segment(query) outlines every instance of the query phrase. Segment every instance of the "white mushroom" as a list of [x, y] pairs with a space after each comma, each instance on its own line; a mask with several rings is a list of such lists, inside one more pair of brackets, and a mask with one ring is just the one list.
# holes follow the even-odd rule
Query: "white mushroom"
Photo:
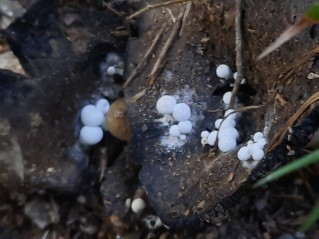
[[137, 198], [133, 200], [131, 206], [132, 211], [137, 214], [141, 214], [144, 209], [145, 209], [146, 205], [143, 199], [141, 198]]
[[94, 145], [98, 143], [102, 140], [103, 136], [103, 130], [99, 127], [93, 126], [95, 127], [89, 126], [84, 126], [80, 131], [80, 142], [85, 145]]
[[173, 111], [173, 115], [175, 119], [176, 120], [180, 122], [183, 121], [185, 121], [189, 119], [191, 115], [191, 111], [189, 106], [187, 104], [183, 103], [180, 103], [175, 106]]
[[102, 112], [95, 107], [97, 106], [91, 105], [86, 105], [81, 111], [81, 119], [82, 123], [86, 126], [99, 126], [103, 124], [104, 120], [104, 116]]
[[176, 100], [173, 96], [165, 95], [158, 99], [158, 100], [156, 104], [157, 111], [161, 114], [165, 115], [170, 114], [172, 114], [175, 107], [177, 103]]

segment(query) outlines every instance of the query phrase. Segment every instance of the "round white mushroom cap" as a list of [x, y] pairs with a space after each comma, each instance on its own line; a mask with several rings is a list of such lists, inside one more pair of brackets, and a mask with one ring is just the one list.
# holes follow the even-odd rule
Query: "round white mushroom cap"
[[237, 154], [237, 156], [240, 161], [244, 161], [250, 159], [251, 157], [251, 155], [249, 151], [248, 147], [245, 146], [245, 147], [240, 148]]
[[219, 139], [221, 139], [225, 137], [232, 137], [236, 142], [236, 140], [239, 136], [239, 132], [233, 127], [224, 127], [219, 130], [219, 134], [218, 135]]
[[104, 116], [102, 112], [95, 107], [97, 106], [91, 105], [87, 105], [81, 109], [81, 119], [82, 123], [86, 126], [99, 126], [103, 124], [104, 120]]
[[221, 124], [223, 120], [224, 119], [217, 119], [214, 124], [215, 128], [218, 129], [219, 129]]
[[216, 72], [217, 76], [224, 79], [228, 79], [230, 78], [232, 73], [231, 70], [228, 65], [224, 64], [219, 65], [216, 69]]
[[179, 129], [178, 125], [172, 125], [169, 130], [169, 132], [170, 136], [177, 137], [178, 137], [182, 134], [181, 133]]
[[103, 136], [103, 130], [99, 127], [93, 126], [95, 127], [89, 126], [84, 126], [80, 131], [80, 142], [85, 145], [94, 145], [98, 143], [102, 140]]
[[253, 155], [256, 151], [261, 149], [262, 151], [263, 147], [259, 144], [257, 143], [255, 143], [247, 145], [248, 148], [251, 155]]
[[238, 116], [238, 112], [234, 113], [232, 113], [236, 110], [232, 109], [229, 109], [225, 111], [224, 116], [226, 119], [232, 118], [232, 119], [236, 120], [237, 116]]
[[188, 120], [184, 121], [182, 121], [178, 123], [178, 126], [180, 133], [185, 134], [187, 134], [191, 132], [192, 128], [192, 123]]
[[202, 131], [201, 133], [201, 137], [204, 138], [208, 138], [209, 134], [209, 131]]
[[253, 140], [254, 142], [258, 142], [260, 139], [264, 137], [264, 134], [261, 132], [256, 132], [253, 136]]
[[230, 118], [227, 118], [223, 120], [221, 125], [220, 125], [219, 129], [222, 129], [226, 127], [234, 127], [236, 126], [236, 122], [233, 118], [229, 117]]
[[175, 119], [176, 120], [182, 122], [180, 121], [184, 121], [188, 120], [191, 116], [191, 112], [190, 108], [187, 104], [183, 103], [180, 103], [175, 106], [173, 111], [173, 115]]
[[187, 137], [186, 136], [185, 134], [181, 134], [179, 137], [180, 140], [185, 141]]
[[106, 73], [108, 74], [106, 75], [113, 76], [116, 72], [116, 68], [113, 66], [109, 66], [107, 69]]
[[146, 205], [143, 199], [141, 198], [137, 198], [133, 200], [131, 206], [132, 211], [137, 214], [143, 213], [142, 212], [144, 209]]
[[165, 96], [160, 97], [157, 102], [156, 105], [157, 111], [161, 114], [165, 115], [170, 114], [172, 114], [177, 103], [175, 98], [173, 96], [167, 95], [163, 95]]
[[96, 104], [96, 108], [104, 114], [104, 115], [108, 113], [110, 106], [110, 104], [108, 100], [106, 99], [101, 99], [99, 100], [98, 100]]
[[207, 139], [207, 143], [211, 146], [214, 146], [216, 143], [218, 132], [219, 131], [214, 130], [216, 131], [212, 131], [209, 135]]
[[230, 91], [226, 92], [223, 96], [223, 103], [227, 105], [230, 104], [231, 96], [232, 96], [232, 92]]
[[223, 152], [227, 152], [232, 150], [236, 148], [237, 144], [236, 140], [232, 137], [227, 136], [227, 137], [220, 138], [218, 141], [218, 146], [219, 150], [221, 150]]
[[253, 160], [258, 161], [259, 161], [264, 158], [264, 151], [261, 149], [257, 149], [257, 150], [253, 152], [252, 156]]
[[257, 142], [257, 144], [261, 146], [261, 148], [265, 148], [263, 147], [267, 144], [267, 140], [264, 138], [260, 138]]

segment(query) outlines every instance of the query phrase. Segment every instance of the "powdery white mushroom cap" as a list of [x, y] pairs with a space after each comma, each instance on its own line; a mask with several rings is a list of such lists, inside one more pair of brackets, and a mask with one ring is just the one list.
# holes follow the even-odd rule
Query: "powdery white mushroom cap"
[[214, 130], [216, 131], [212, 131], [209, 135], [207, 139], [207, 143], [211, 146], [214, 146], [216, 143], [218, 132], [219, 131]]
[[233, 73], [233, 79], [236, 80], [238, 75], [238, 72], [234, 72], [236, 73]]
[[262, 150], [263, 148], [262, 146], [257, 143], [255, 143], [247, 145], [248, 148], [251, 155], [255, 154], [253, 153], [259, 150]]
[[221, 124], [223, 120], [224, 119], [217, 119], [214, 124], [215, 128], [218, 129], [219, 129]]
[[235, 127], [236, 125], [236, 121], [232, 118], [227, 118], [223, 120], [219, 128], [220, 129], [222, 129], [226, 127]]
[[85, 145], [94, 145], [98, 143], [102, 140], [103, 136], [103, 131], [100, 127], [84, 126], [80, 131], [80, 142]]
[[169, 132], [170, 136], [177, 137], [179, 137], [181, 135], [181, 131], [180, 133], [178, 125], [172, 125], [169, 130]]
[[264, 134], [261, 132], [256, 132], [253, 136], [253, 140], [254, 142], [258, 142], [260, 139], [264, 137]]
[[143, 213], [142, 212], [145, 208], [146, 205], [143, 199], [141, 198], [137, 198], [133, 200], [131, 206], [132, 211], [137, 214]]
[[181, 134], [179, 137], [180, 140], [185, 141], [187, 137], [186, 136], [185, 134]]
[[230, 104], [231, 96], [232, 96], [232, 92], [230, 91], [226, 92], [223, 96], [223, 103], [227, 105]]
[[83, 107], [81, 111], [81, 119], [82, 123], [86, 126], [99, 126], [103, 124], [104, 120], [104, 116], [102, 112], [95, 107], [97, 106], [92, 105], [88, 105], [84, 107]]
[[236, 140], [232, 137], [227, 136], [227, 137], [220, 138], [218, 141], [218, 147], [220, 151], [224, 152], [228, 152], [236, 148], [237, 144]]
[[264, 151], [261, 149], [257, 149], [259, 150], [254, 151], [252, 155], [253, 160], [258, 161], [259, 161], [264, 158]]
[[261, 146], [262, 148], [267, 144], [267, 140], [264, 138], [260, 138], [257, 142], [257, 144]]
[[104, 114], [104, 115], [108, 113], [110, 106], [110, 104], [108, 100], [106, 99], [101, 99], [99, 100], [98, 100], [96, 104], [96, 108]]
[[113, 76], [116, 72], [116, 68], [113, 66], [109, 66], [107, 69], [106, 73], [108, 74], [106, 75]]
[[180, 133], [185, 134], [187, 134], [191, 132], [192, 128], [192, 123], [188, 120], [184, 121], [182, 121], [178, 123], [178, 126]]
[[233, 127], [224, 127], [219, 130], [219, 134], [218, 135], [219, 139], [223, 139], [225, 137], [232, 137], [236, 142], [236, 140], [239, 136], [239, 132]]
[[224, 64], [219, 65], [216, 69], [216, 72], [217, 76], [224, 79], [228, 79], [230, 78], [232, 73], [231, 70], [228, 65]]
[[175, 98], [173, 96], [165, 95], [158, 99], [158, 100], [156, 104], [157, 111], [161, 114], [165, 115], [168, 114], [172, 114], [177, 103]]
[[240, 148], [237, 154], [238, 159], [241, 161], [245, 161], [251, 158], [251, 155], [249, 151], [248, 147], [245, 146], [245, 147]]
[[178, 121], [184, 121], [188, 120], [191, 116], [191, 112], [190, 108], [187, 104], [183, 103], [179, 103], [174, 107], [173, 114], [174, 118]]
[[202, 131], [201, 133], [201, 137], [204, 138], [208, 138], [209, 134], [209, 131]]
[[236, 120], [236, 119], [239, 114], [238, 112], [234, 113], [232, 113], [236, 110], [230, 109], [229, 109], [225, 111], [224, 116], [226, 119], [230, 119], [231, 118], [235, 120]]

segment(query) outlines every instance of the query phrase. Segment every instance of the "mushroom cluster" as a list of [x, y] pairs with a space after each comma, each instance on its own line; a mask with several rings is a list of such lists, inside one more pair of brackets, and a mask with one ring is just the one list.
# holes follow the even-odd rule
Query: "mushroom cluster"
[[168, 95], [164, 95], [157, 100], [156, 107], [157, 111], [170, 121], [173, 122], [169, 129], [169, 135], [173, 137], [179, 138], [181, 140], [186, 140], [186, 135], [190, 133], [192, 130], [192, 126], [193, 128], [192, 122], [189, 120], [191, 116], [191, 110], [188, 104], [184, 103], [177, 103], [176, 99], [172, 96]]
[[91, 104], [87, 105], [82, 108], [80, 116], [83, 127], [81, 128], [79, 137], [80, 139], [80, 143], [84, 145], [94, 145], [98, 143], [102, 140], [103, 136], [103, 129], [106, 130], [106, 116], [109, 110], [110, 106], [109, 102], [108, 100], [103, 98], [103, 99], [98, 100], [95, 105]]
[[208, 131], [202, 131], [201, 134], [201, 141], [202, 145], [206, 145], [215, 146], [217, 142], [218, 149], [223, 152], [228, 152], [236, 148], [237, 144], [237, 141], [239, 137], [239, 133], [235, 127], [236, 126], [236, 122], [238, 115], [233, 109], [230, 109], [225, 112], [224, 117], [225, 118], [217, 119], [214, 124], [216, 129], [210, 132]]
[[[267, 143], [267, 141], [265, 138], [263, 133], [261, 132], [257, 132], [253, 135], [252, 139], [247, 142], [246, 146], [241, 147], [239, 150], [237, 154], [238, 159], [241, 161], [246, 161], [251, 159], [254, 161], [259, 161], [264, 158], [264, 148]], [[246, 165], [244, 164], [243, 164], [244, 166]]]

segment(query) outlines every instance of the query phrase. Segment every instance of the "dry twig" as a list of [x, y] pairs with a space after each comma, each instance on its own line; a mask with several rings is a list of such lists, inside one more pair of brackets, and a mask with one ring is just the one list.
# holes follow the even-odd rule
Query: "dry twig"
[[181, 27], [179, 34], [179, 36], [181, 36], [183, 31], [186, 24], [186, 21], [191, 9], [192, 3], [192, 1], [188, 1], [186, 6], [185, 13], [183, 17], [183, 19]]
[[158, 33], [152, 43], [150, 47], [149, 48], [141, 61], [134, 70], [128, 78], [125, 83], [123, 87], [123, 88], [127, 88], [128, 86], [133, 80], [140, 72], [142, 68], [145, 64], [161, 37], [164, 30], [166, 26], [166, 24], [165, 23]]
[[318, 101], [319, 101], [319, 92], [317, 92], [310, 97], [309, 97], [307, 101], [298, 109], [296, 113], [294, 113], [292, 117], [290, 117], [286, 124], [278, 133], [272, 140], [269, 144], [267, 150], [267, 152], [269, 152], [282, 142], [282, 141], [289, 129], [302, 115], [310, 106]]
[[236, 46], [236, 60], [237, 76], [235, 80], [234, 86], [231, 97], [229, 108], [233, 108], [236, 96], [238, 92], [243, 76], [243, 68], [242, 63], [243, 65], [242, 52], [242, 39], [241, 22], [242, 14], [241, 16], [242, 10], [242, 0], [236, 0], [236, 9], [235, 28], [235, 32], [236, 36], [235, 40]]
[[149, 76], [148, 87], [152, 86], [154, 83], [157, 76], [157, 74], [159, 70], [163, 64], [165, 56], [175, 37], [181, 24], [183, 16], [183, 12], [181, 12], [178, 17], [176, 22], [172, 30], [170, 35], [167, 40], [160, 54], [155, 63], [151, 72]]
[[145, 7], [141, 9], [129, 16], [126, 18], [129, 20], [138, 16], [148, 11], [149, 10], [154, 9], [160, 7], [166, 6], [174, 4], [182, 3], [187, 1], [189, 0], [173, 0], [169, 1], [162, 3], [152, 5], [148, 5]]
[[103, 7], [104, 6], [113, 13], [118, 16], [122, 18], [126, 17], [125, 16], [123, 13], [118, 11], [111, 6], [111, 3], [106, 3], [104, 0], [102, 3]]

